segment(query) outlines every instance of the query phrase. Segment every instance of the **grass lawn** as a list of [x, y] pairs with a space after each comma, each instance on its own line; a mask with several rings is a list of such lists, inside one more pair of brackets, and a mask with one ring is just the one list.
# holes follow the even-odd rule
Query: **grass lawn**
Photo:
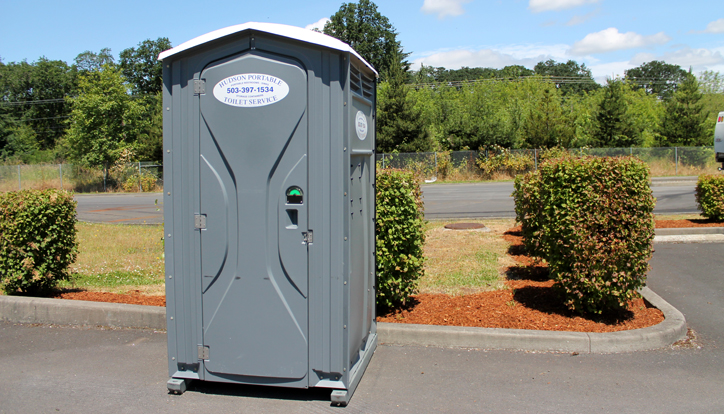
[[[513, 219], [457, 220], [431, 221], [426, 224], [426, 240], [424, 252], [426, 258], [425, 275], [419, 282], [419, 293], [441, 293], [458, 295], [505, 288], [503, 270], [516, 264], [507, 254], [509, 244], [501, 235], [515, 224]], [[163, 226], [102, 224], [78, 222], [79, 253], [76, 263], [71, 267], [73, 280], [61, 283], [60, 288], [75, 287], [93, 291], [124, 293], [132, 290], [151, 295], [164, 295]], [[483, 223], [491, 232], [450, 230], [445, 229], [443, 225], [454, 222], [466, 222]], [[698, 219], [703, 218], [698, 214], [657, 216], [656, 219]]]
[[78, 231], [79, 253], [76, 262], [71, 266], [72, 280], [63, 282], [58, 286], [62, 288], [82, 288], [87, 290], [123, 293], [133, 289], [148, 294], [159, 295], [164, 293], [164, 281], [163, 230], [162, 226], [124, 225], [102, 224], [79, 222], [77, 226]]
[[[456, 220], [432, 221], [427, 224], [424, 252], [426, 258], [425, 275], [419, 282], [419, 293], [443, 293], [455, 295], [478, 292], [503, 288], [503, 269], [514, 264], [512, 260], [507, 254], [509, 243], [502, 239], [502, 233], [514, 225], [514, 219], [488, 219], [484, 220]], [[454, 222], [482, 223], [492, 231], [487, 232], [466, 230], [445, 230], [444, 225]]]
[[[159, 226], [100, 224], [78, 222], [79, 253], [76, 263], [71, 267], [74, 279], [60, 284], [61, 288], [80, 288], [92, 291], [123, 293], [133, 290], [139, 290], [144, 294], [159, 295], [164, 293], [163, 227]], [[461, 220], [433, 221], [426, 224], [426, 276], [420, 280], [420, 293], [438, 293], [461, 294], [502, 288], [501, 270], [513, 263], [506, 254], [508, 245], [500, 235], [514, 224], [512, 219], [495, 219], [490, 220], [463, 220], [467, 222], [480, 222], [490, 228], [492, 232], [446, 230], [443, 225]]]

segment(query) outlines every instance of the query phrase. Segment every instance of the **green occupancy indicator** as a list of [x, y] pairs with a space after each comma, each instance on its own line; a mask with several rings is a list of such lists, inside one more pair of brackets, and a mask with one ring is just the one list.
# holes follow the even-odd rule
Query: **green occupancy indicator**
[[286, 204], [303, 204], [303, 194], [302, 189], [296, 186], [291, 186], [293, 187], [288, 188], [286, 192]]

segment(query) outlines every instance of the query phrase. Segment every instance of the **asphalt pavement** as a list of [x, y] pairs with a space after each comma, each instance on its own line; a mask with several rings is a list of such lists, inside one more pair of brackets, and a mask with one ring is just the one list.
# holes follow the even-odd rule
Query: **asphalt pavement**
[[[492, 183], [446, 184], [427, 184], [422, 186], [426, 219], [487, 218], [514, 217], [513, 182], [494, 182]], [[79, 194], [75, 196], [78, 203], [78, 217], [80, 221], [133, 224], [161, 224], [163, 220], [163, 193], [140, 193], [136, 194]], [[698, 214], [694, 196], [696, 177], [655, 177], [652, 181], [653, 194], [657, 199], [655, 214]]]
[[161, 224], [163, 220], [163, 198], [162, 193], [121, 193], [99, 194], [76, 194], [75, 199], [77, 203], [77, 216], [80, 221], [125, 224]]
[[[425, 218], [430, 219], [479, 218], [508, 218], [515, 217], [514, 201], [511, 195], [514, 189], [514, 182], [495, 182], [491, 183], [441, 184], [428, 184], [422, 186], [425, 211]], [[657, 200], [654, 214], [694, 214], [699, 213], [695, 201], [695, 188], [697, 177], [654, 177], [652, 181], [652, 191]]]
[[719, 413], [724, 412], [724, 298], [722, 243], [701, 244], [657, 244], [648, 281], [653, 290], [684, 313], [697, 338], [692, 344], [640, 352], [609, 354], [590, 354], [506, 351], [433, 347], [380, 345], [348, 407], [330, 407], [329, 390], [295, 390], [208, 383], [198, 384], [181, 396], [167, 394], [166, 337], [164, 333], [145, 330], [80, 328], [57, 326], [0, 323], [0, 361], [5, 379], [0, 389], [0, 412], [63, 412], [84, 413], [167, 412], [171, 413], [224, 412], [306, 413], [311, 412], [457, 412], [580, 413], [599, 412], [636, 413]]

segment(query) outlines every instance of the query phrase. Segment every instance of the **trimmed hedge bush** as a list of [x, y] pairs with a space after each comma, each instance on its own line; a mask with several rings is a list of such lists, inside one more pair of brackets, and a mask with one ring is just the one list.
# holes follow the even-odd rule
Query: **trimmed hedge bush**
[[695, 196], [698, 207], [704, 217], [716, 220], [724, 220], [724, 175], [700, 175], [697, 182]]
[[376, 180], [376, 221], [377, 305], [384, 310], [406, 305], [410, 296], [416, 292], [419, 278], [424, 274], [423, 263], [424, 265], [423, 248], [425, 238], [424, 227], [424, 214], [419, 182], [412, 172], [400, 170], [379, 168]]
[[644, 287], [649, 260], [653, 251], [652, 245], [654, 233], [653, 209], [655, 202], [649, 184], [649, 171], [647, 165], [635, 158], [583, 158], [556, 159], [543, 163], [538, 170], [516, 178], [514, 195], [517, 221], [521, 223], [525, 244], [530, 253], [548, 261], [551, 274], [564, 294], [567, 307], [580, 313], [601, 313], [625, 308], [628, 301], [638, 296], [637, 289]]
[[69, 278], [69, 265], [75, 261], [77, 254], [76, 231], [76, 204], [71, 193], [57, 190], [25, 190], [18, 192], [11, 192], [0, 194], [0, 284], [5, 292], [9, 294], [19, 293], [28, 294], [41, 293], [55, 287], [57, 282]]

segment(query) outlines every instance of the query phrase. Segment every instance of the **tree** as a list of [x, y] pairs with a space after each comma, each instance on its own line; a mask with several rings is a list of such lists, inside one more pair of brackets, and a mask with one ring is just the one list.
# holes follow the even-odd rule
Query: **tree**
[[94, 71], [100, 71], [103, 66], [111, 66], [115, 65], [115, 59], [112, 54], [110, 48], [102, 48], [99, 53], [88, 51], [83, 52], [76, 56], [74, 60], [78, 71], [82, 73]]
[[579, 64], [573, 60], [569, 60], [565, 63], [560, 63], [550, 59], [544, 62], [539, 62], [534, 68], [535, 75], [550, 76], [560, 89], [563, 95], [577, 94], [594, 91], [600, 88], [593, 78], [590, 70], [583, 64]]
[[143, 123], [142, 129], [138, 136], [136, 143], [136, 154], [139, 160], [150, 161], [162, 163], [163, 159], [163, 100], [162, 93], [159, 93], [146, 100], [146, 109], [142, 119]]
[[142, 119], [145, 109], [141, 103], [132, 99], [129, 89], [119, 68], [104, 64], [100, 71], [88, 72], [80, 75], [78, 81], [79, 96], [67, 98], [72, 107], [69, 127], [64, 144], [69, 157], [75, 162], [90, 166], [101, 166], [112, 164], [123, 150], [132, 147], [138, 135], [146, 125]]
[[679, 84], [687, 79], [687, 72], [677, 65], [668, 64], [663, 61], [652, 61], [643, 64], [638, 67], [630, 69], [625, 71], [625, 80], [643, 89], [649, 94], [655, 94], [659, 96], [663, 99], [668, 99], [672, 96]]
[[399, 60], [393, 59], [385, 74], [386, 81], [380, 86], [377, 105], [377, 150], [383, 152], [390, 152], [395, 150], [403, 152], [429, 151], [432, 146], [428, 138], [428, 134], [419, 112], [411, 101], [409, 94], [409, 86], [405, 84], [406, 72]]
[[552, 83], [547, 83], [542, 90], [542, 96], [531, 110], [523, 127], [529, 147], [534, 148], [549, 148], [553, 146], [563, 146], [564, 133], [563, 129], [561, 104], [559, 95], [556, 89]]
[[719, 94], [724, 93], [724, 76], [721, 76], [719, 72], [709, 71], [704, 71], [700, 73], [697, 79], [699, 83], [700, 87], [700, 91], [704, 94]]
[[703, 111], [702, 95], [699, 84], [695, 77], [689, 72], [686, 79], [680, 83], [672, 98], [668, 101], [662, 122], [661, 133], [669, 146], [681, 145], [685, 146], [710, 145], [710, 137], [706, 134], [707, 130], [705, 123], [708, 114]]
[[377, 7], [371, 0], [359, 0], [359, 4], [351, 3], [343, 3], [338, 12], [330, 17], [330, 21], [325, 24], [323, 32], [328, 35], [335, 37], [350, 45], [381, 74], [387, 73], [393, 63], [400, 64], [406, 72], [409, 68], [409, 63], [405, 60], [408, 54], [404, 53], [401, 45], [397, 38], [397, 32], [388, 19], [377, 11]]
[[171, 44], [168, 38], [161, 37], [153, 41], [149, 39], [140, 42], [136, 48], [132, 48], [124, 49], [120, 54], [119, 63], [123, 74], [132, 86], [132, 90], [134, 94], [143, 95], [154, 95], [161, 92], [163, 84], [162, 81], [162, 63], [157, 59], [160, 53], [171, 48]]
[[604, 94], [599, 106], [598, 111], [596, 115], [597, 127], [594, 133], [594, 139], [598, 147], [627, 147], [639, 145], [640, 136], [638, 138], [632, 126], [628, 111], [628, 104], [625, 98], [625, 90], [627, 86], [621, 79], [608, 79], [607, 84], [604, 88]]
[[42, 56], [38, 61], [31, 64], [26, 61], [17, 63], [13, 62], [0, 66], [0, 100], [3, 104], [0, 108], [0, 112], [7, 118], [6, 125], [12, 124], [14, 128], [25, 124], [32, 129], [39, 145], [38, 149], [48, 150], [53, 148], [65, 131], [65, 121], [70, 111], [64, 100], [65, 96], [71, 93], [75, 88], [76, 73], [73, 67], [68, 66], [65, 62], [57, 60], [52, 61]]
[[498, 71], [500, 72], [498, 77], [507, 78], [515, 78], [526, 77], [535, 75], [535, 72], [532, 70], [520, 65], [509, 65]]

